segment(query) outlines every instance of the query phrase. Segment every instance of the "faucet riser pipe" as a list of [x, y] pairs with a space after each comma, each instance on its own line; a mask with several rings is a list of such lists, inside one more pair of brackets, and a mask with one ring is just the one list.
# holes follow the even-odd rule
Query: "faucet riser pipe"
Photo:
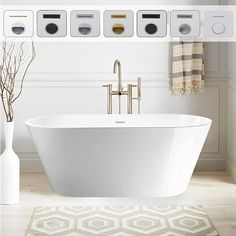
[[128, 91], [127, 106], [127, 112], [128, 114], [132, 114], [132, 95], [133, 97], [132, 92], [132, 87], [133, 87], [130, 83], [128, 86]]
[[107, 100], [107, 112], [108, 114], [112, 114], [112, 85], [110, 84], [108, 84], [107, 91], [107, 97], [108, 95]]

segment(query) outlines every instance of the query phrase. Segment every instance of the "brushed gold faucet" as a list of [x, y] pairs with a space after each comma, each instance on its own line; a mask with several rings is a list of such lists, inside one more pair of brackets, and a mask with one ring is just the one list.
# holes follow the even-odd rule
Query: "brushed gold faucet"
[[[117, 60], [119, 59], [115, 60], [113, 67], [113, 73], [117, 73], [118, 77], [118, 81], [117, 90], [115, 91], [112, 90], [112, 84], [109, 84], [102, 86], [107, 88], [107, 112], [108, 114], [112, 114], [112, 98], [114, 95], [118, 96], [119, 102], [119, 114], [121, 114], [121, 97], [124, 95], [128, 96], [127, 97], [127, 112], [128, 114], [132, 114], [133, 112], [133, 100], [137, 100], [138, 102], [138, 113], [140, 113], [141, 93], [141, 78], [138, 78], [138, 82], [137, 85], [129, 84], [127, 86], [127, 90], [124, 91], [123, 89], [121, 75], [121, 64], [119, 60]], [[133, 97], [133, 88], [137, 88], [137, 97]]]

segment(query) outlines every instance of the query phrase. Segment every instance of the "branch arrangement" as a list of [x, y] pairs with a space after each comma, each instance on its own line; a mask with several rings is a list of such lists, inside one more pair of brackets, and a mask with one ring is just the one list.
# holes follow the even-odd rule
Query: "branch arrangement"
[[[6, 117], [7, 122], [12, 122], [14, 117], [13, 105], [18, 98], [19, 98], [22, 93], [25, 79], [27, 73], [30, 66], [34, 60], [36, 55], [35, 53], [35, 49], [33, 41], [32, 41], [30, 46], [30, 50], [27, 49], [27, 45], [25, 42], [19, 43], [14, 42], [8, 43], [4, 41], [2, 43], [0, 55], [1, 56], [0, 65], [0, 96], [2, 104], [3, 109]], [[17, 89], [15, 84], [19, 82], [20, 84]]]

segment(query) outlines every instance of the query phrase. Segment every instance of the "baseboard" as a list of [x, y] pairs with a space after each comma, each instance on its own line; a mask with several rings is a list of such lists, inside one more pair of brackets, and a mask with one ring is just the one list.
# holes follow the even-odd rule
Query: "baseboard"
[[230, 160], [227, 160], [227, 171], [232, 178], [235, 183], [236, 181], [236, 168], [233, 163], [230, 162]]
[[40, 160], [38, 159], [24, 159], [20, 161], [21, 165], [20, 163], [21, 173], [43, 173], [44, 171]]
[[[195, 170], [198, 171], [225, 171], [226, 169], [226, 160], [224, 159], [200, 159], [197, 164]], [[21, 172], [24, 173], [40, 173], [44, 172], [42, 165], [39, 159], [21, 159]], [[236, 179], [236, 169], [234, 170], [235, 176], [235, 181]]]
[[195, 171], [225, 171], [226, 169], [226, 159], [221, 159], [205, 158], [200, 158], [196, 166]]

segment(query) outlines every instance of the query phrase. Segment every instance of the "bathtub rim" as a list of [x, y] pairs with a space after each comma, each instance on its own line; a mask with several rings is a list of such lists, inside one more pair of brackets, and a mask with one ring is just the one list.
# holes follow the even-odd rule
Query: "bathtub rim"
[[[116, 128], [120, 129], [124, 128], [125, 129], [139, 128], [140, 129], [147, 128], [145, 129], [154, 128], [163, 129], [190, 128], [200, 127], [205, 126], [212, 125], [212, 120], [209, 118], [202, 116], [196, 115], [192, 115], [181, 113], [180, 114], [176, 113], [144, 113], [142, 114], [120, 114], [122, 115], [116, 114], [61, 114], [45, 115], [32, 118], [25, 120], [25, 124], [27, 127], [47, 129], [114, 129], [112, 128], [117, 129]], [[57, 117], [84, 116], [102, 116], [107, 117], [111, 116], [115, 117], [134, 116], [151, 116], [153, 115], [173, 115], [189, 117], [202, 119], [202, 121], [205, 121], [199, 124], [191, 125], [180, 125], [170, 126], [172, 125], [166, 126], [159, 126], [155, 125], [151, 126], [138, 126], [140, 125], [132, 126], [125, 126], [122, 124], [120, 124], [116, 126], [88, 126], [90, 125], [84, 126], [63, 126], [59, 125], [51, 126], [49, 125], [35, 124], [31, 122], [36, 121], [38, 120], [53, 117], [51, 118]]]

